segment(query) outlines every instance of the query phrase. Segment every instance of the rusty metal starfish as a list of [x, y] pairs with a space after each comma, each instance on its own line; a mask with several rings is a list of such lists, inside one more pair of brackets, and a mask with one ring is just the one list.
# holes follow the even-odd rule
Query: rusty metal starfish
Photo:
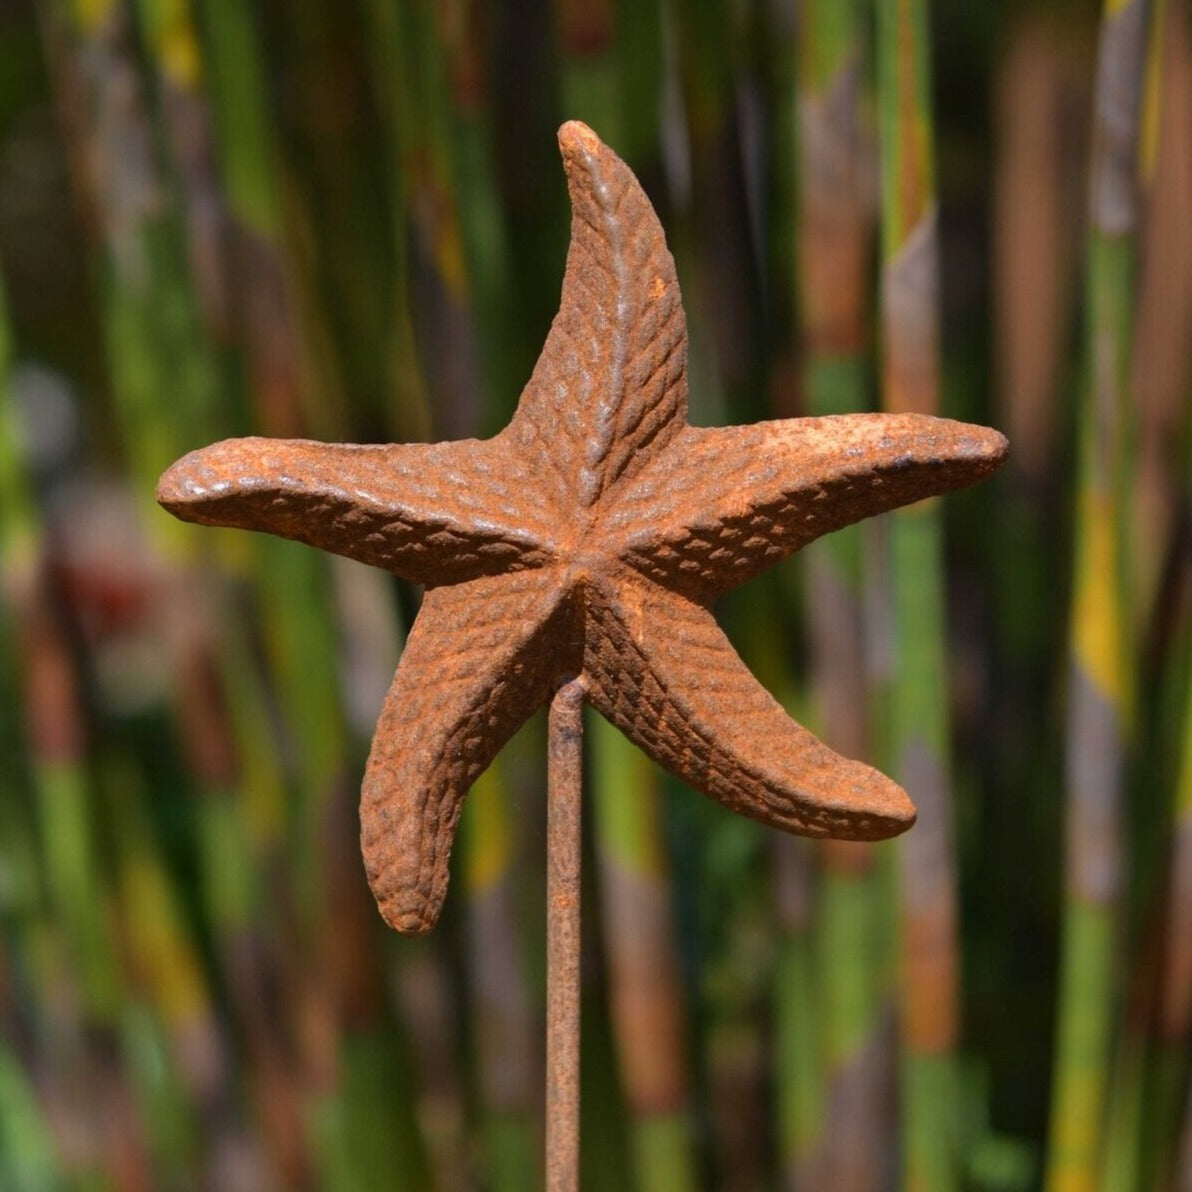
[[1002, 463], [1007, 443], [997, 431], [927, 416], [873, 414], [787, 420], [718, 429], [692, 427], [687, 421], [686, 326], [675, 269], [656, 215], [632, 172], [586, 125], [569, 121], [558, 133], [574, 216], [560, 309], [511, 423], [494, 438], [433, 444], [347, 445], [252, 438], [225, 441], [187, 455], [164, 473], [156, 496], [165, 509], [188, 521], [268, 531], [379, 566], [428, 588], [379, 719], [362, 787], [362, 843], [368, 878], [384, 918], [400, 932], [424, 932], [436, 922], [446, 891], [449, 856], [464, 795], [512, 734], [567, 679], [583, 675], [587, 700], [657, 762], [730, 809], [779, 828], [807, 835], [876, 840], [908, 829], [916, 814], [906, 792], [873, 769], [838, 756], [787, 716], [741, 661], [709, 610], [714, 600], [824, 533], [915, 500], [973, 484]]

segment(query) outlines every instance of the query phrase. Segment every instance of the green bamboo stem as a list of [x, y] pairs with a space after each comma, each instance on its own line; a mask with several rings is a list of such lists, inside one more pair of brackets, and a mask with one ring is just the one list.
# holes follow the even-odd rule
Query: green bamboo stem
[[451, 160], [469, 284], [469, 307], [479, 348], [480, 372], [483, 385], [476, 431], [494, 434], [508, 422], [539, 349], [519, 319], [512, 286], [511, 248], [500, 209], [493, 149], [493, 137], [483, 39], [475, 22], [456, 21], [441, 31], [450, 98]]
[[1145, 2], [1107, 4], [1102, 21], [1093, 133], [1087, 287], [1086, 376], [1079, 407], [1074, 581], [1069, 642], [1067, 746], [1068, 824], [1064, 931], [1057, 1046], [1047, 1185], [1054, 1192], [1094, 1188], [1102, 1172], [1108, 1072], [1116, 989], [1117, 924], [1124, 858], [1120, 827], [1125, 760], [1133, 708], [1128, 549], [1132, 422], [1129, 386], [1134, 291], [1136, 195], [1139, 114], [1148, 25]]
[[1178, 1192], [1189, 1192], [1192, 1188], [1192, 1090], [1190, 1090], [1185, 1104], [1175, 1179]]
[[[866, 363], [868, 264], [876, 214], [868, 183], [868, 144], [862, 109], [865, 55], [860, 5], [815, 3], [801, 8], [799, 63], [800, 298], [806, 352], [805, 385], [810, 415], [853, 413], [868, 407], [870, 394]], [[886, 1044], [886, 975], [880, 963], [878, 909], [885, 895], [870, 847], [828, 843], [824, 848], [820, 916], [822, 996], [828, 1087], [823, 1179], [838, 1189], [874, 1187], [892, 1139], [883, 1144], [881, 1130], [890, 1118], [890, 1096], [879, 1073]], [[869, 756], [864, 655], [863, 581], [864, 527], [852, 527], [806, 548], [805, 559], [815, 723], [826, 741], [848, 757]]]
[[774, 969], [774, 1012], [777, 1140], [783, 1187], [790, 1192], [811, 1192], [823, 1186], [823, 1148], [826, 1113], [825, 1060], [821, 1026], [824, 1008], [817, 986], [817, 946], [814, 897], [816, 873], [810, 844], [784, 835], [775, 840], [774, 873], [779, 929], [778, 949]]
[[226, 204], [217, 173], [212, 124], [203, 81], [203, 56], [189, 0], [135, 0], [139, 22], [155, 69], [158, 105], [164, 126], [172, 174], [178, 183], [178, 198], [186, 240], [188, 272], [208, 333], [226, 340], [232, 324], [232, 287], [226, 250]]
[[1172, 437], [1186, 424], [1192, 348], [1186, 329], [1192, 314], [1192, 231], [1185, 216], [1192, 197], [1192, 29], [1185, 0], [1156, 0], [1151, 6], [1151, 26], [1140, 133], [1140, 223], [1137, 307], [1130, 382], [1139, 413], [1132, 532], [1133, 549], [1131, 601], [1135, 631], [1143, 636], [1153, 623], [1171, 540], [1177, 530], [1183, 478], [1179, 456], [1171, 450]]
[[[1059, 835], [1052, 643], [1063, 636], [1066, 612], [1065, 559], [1051, 546], [1061, 530], [1066, 384], [1069, 370], [1075, 265], [1081, 238], [1065, 215], [1080, 186], [1066, 144], [1064, 113], [1073, 65], [1088, 35], [1086, 25], [1043, 5], [1016, 11], [995, 78], [993, 229], [995, 416], [1012, 444], [1008, 465], [992, 486], [992, 542], [979, 566], [996, 615], [991, 662], [991, 796], [981, 817], [981, 847], [970, 880], [992, 904], [1002, 908], [1001, 953], [1009, 958], [1021, 933], [1042, 934], [1054, 930], [1042, 893], [1053, 885], [1054, 849], [1048, 844]], [[1005, 1008], [993, 1050], [1004, 1057], [1019, 1031], [1036, 1038], [1049, 1028], [1048, 995], [1035, 986], [1018, 990], [1012, 1007], [1004, 1004], [1000, 983], [975, 984], [971, 1000], [977, 1015]], [[1034, 1117], [1046, 1109], [1045, 1065], [1040, 1052], [1029, 1082]], [[1008, 797], [1020, 798], [1025, 818], [997, 813], [993, 808]], [[1006, 567], [994, 560], [1029, 559], [1027, 566]]]
[[475, 205], [459, 184], [456, 125], [448, 79], [449, 64], [438, 24], [445, 17], [429, 6], [395, 6], [370, 1], [365, 8], [372, 36], [372, 72], [382, 99], [382, 117], [389, 148], [392, 225], [397, 277], [394, 295], [394, 350], [410, 377], [419, 377], [425, 389], [422, 399], [420, 436], [460, 437], [473, 433], [480, 419], [482, 399], [480, 372], [482, 364], [474, 302], [474, 259], [465, 235], [465, 212], [482, 208], [486, 200], [482, 170]]
[[[1167, 917], [1157, 1019], [1154, 1083], [1156, 1125], [1151, 1138], [1156, 1156], [1155, 1168], [1161, 1180], [1180, 1160], [1180, 1134], [1184, 1132], [1184, 1162], [1192, 1158], [1192, 1136], [1187, 1136], [1187, 1123], [1181, 1124], [1181, 1111], [1185, 1098], [1192, 1098], [1192, 1088], [1186, 1090], [1188, 1041], [1192, 1038], [1192, 624], [1182, 625], [1182, 667], [1179, 765], [1175, 779], [1175, 794], [1167, 877]], [[1177, 1174], [1173, 1173], [1173, 1185], [1179, 1187]]]
[[237, 337], [243, 349], [256, 427], [264, 433], [285, 436], [314, 433], [331, 439], [343, 423], [343, 382], [320, 314], [309, 257], [297, 247], [284, 165], [267, 82], [267, 67], [255, 25], [253, 7], [230, 0], [208, 0], [198, 8], [203, 37], [203, 81], [215, 128], [215, 145], [229, 220], [230, 250], [229, 270], [239, 294]]
[[633, 1123], [633, 1150], [638, 1188], [663, 1192], [693, 1188], [697, 1185], [688, 1127], [688, 1075], [683, 1037], [685, 1016], [674, 943], [675, 936], [661, 819], [662, 805], [657, 773], [648, 759], [602, 718], [590, 717], [590, 734], [594, 824], [601, 891], [602, 925], [609, 968], [611, 1009], [620, 1071]]
[[[919, 822], [900, 844], [902, 883], [903, 1180], [910, 1189], [944, 1189], [958, 1186], [959, 1170], [956, 1074], [953, 1053], [957, 1043], [959, 1010], [956, 887], [948, 750], [950, 734], [943, 595], [942, 526], [938, 502], [925, 502], [898, 512], [889, 520], [894, 664], [889, 726], [890, 767], [917, 803]], [[928, 10], [922, 0], [879, 0], [877, 10], [881, 167], [882, 244], [883, 408], [891, 412], [939, 412], [938, 237], [928, 56]]]
[[[1129, 490], [1122, 493], [1122, 540], [1131, 544], [1122, 561], [1129, 568], [1124, 604], [1129, 621], [1125, 631], [1128, 642], [1140, 641], [1153, 618], [1159, 575], [1175, 516], [1174, 502], [1167, 498], [1164, 470], [1157, 445], [1169, 432], [1166, 422], [1179, 413], [1163, 411], [1153, 394], [1144, 389], [1141, 353], [1149, 351], [1155, 361], [1172, 348], [1148, 336], [1146, 279], [1138, 275], [1130, 350], [1132, 362], [1127, 384], [1138, 415], [1132, 427], [1126, 467], [1131, 474]], [[1136, 945], [1134, 969], [1125, 992], [1111, 1071], [1100, 1186], [1105, 1192], [1126, 1192], [1155, 1181], [1149, 1160], [1153, 1145], [1149, 1135], [1155, 1109], [1151, 1054], [1153, 1006], [1156, 986], [1149, 949]], [[1164, 82], [1172, 64], [1167, 48], [1167, 0], [1153, 0], [1150, 7], [1140, 94], [1137, 161], [1139, 201], [1148, 205], [1148, 241], [1137, 250], [1138, 258], [1164, 251], [1163, 229], [1155, 217], [1156, 174], [1160, 141]], [[1158, 865], [1153, 835], [1140, 833], [1123, 841], [1123, 852], [1132, 872], [1134, 887], [1152, 884], [1149, 874]], [[1156, 888], [1147, 895], [1140, 934], [1146, 932], [1145, 919], [1157, 916], [1161, 896]], [[1144, 524], [1150, 532], [1140, 537], [1137, 531]]]
[[760, 330], [763, 324], [757, 264], [752, 246], [733, 78], [743, 55], [741, 14], [722, 0], [710, 0], [702, 5], [684, 7], [674, 24], [678, 53], [679, 76], [690, 147], [692, 258], [694, 277], [684, 287], [688, 315], [697, 344], [701, 333], [708, 338], [709, 364], [737, 420], [764, 417]]
[[1017, 499], [1027, 504], [1018, 516], [1027, 517], [1054, 470], [1059, 404], [1057, 390], [1063, 366], [1068, 307], [1066, 250], [1071, 246], [1064, 225], [1064, 183], [1061, 104], [1065, 52], [1054, 13], [1043, 7], [1023, 10], [1013, 23], [995, 82], [996, 122], [995, 129], [994, 252], [993, 267], [998, 413], [1015, 448], [1008, 464]]
[[958, 1040], [958, 954], [955, 863], [952, 853], [950, 792], [947, 768], [947, 674], [944, 655], [939, 508], [929, 505], [895, 516], [891, 531], [891, 559], [899, 652], [891, 712], [891, 734], [896, 774], [913, 794], [920, 814], [914, 838], [901, 845], [903, 982], [905, 1177], [908, 1188], [955, 1188], [958, 1178], [957, 1076], [953, 1052]]
[[[114, 867], [121, 940], [130, 971], [130, 987], [121, 1009], [122, 1033], [159, 1179], [185, 1172], [198, 1179], [208, 1162], [206, 1178], [212, 1178], [222, 1146], [235, 1144], [221, 1129], [230, 1076], [227, 1042], [215, 1017], [206, 969], [183, 914], [175, 881], [153, 838], [143, 782], [131, 757], [112, 758], [106, 770], [107, 801], [120, 825]], [[205, 1136], [202, 1151], [199, 1147], [200, 1132]]]
[[[822, 1131], [826, 1115], [822, 1014], [818, 985], [817, 872], [809, 842], [779, 834], [759, 834], [756, 826], [744, 821], [725, 822], [708, 807], [700, 869], [702, 885], [703, 1003], [692, 1011], [705, 1023], [696, 1041], [696, 1062], [706, 1067], [704, 1102], [713, 1122], [713, 1164], [717, 1185], [745, 1190], [764, 1186], [766, 1177], [761, 1130], [764, 1099], [773, 1086], [773, 1110], [782, 1175], [794, 1189], [821, 1187]], [[739, 623], [741, 656], [794, 719], [808, 721], [805, 692], [795, 685], [789, 665], [786, 638], [778, 619], [780, 592], [771, 587], [769, 601], [749, 603], [749, 619]], [[772, 1041], [765, 1040], [757, 1029], [760, 1009], [768, 1003], [774, 1017]], [[771, 844], [770, 869], [763, 864]]]
[[1053, 595], [1060, 590], [1059, 560], [1042, 545], [1054, 529], [1060, 401], [1071, 303], [1069, 278], [1076, 239], [1065, 225], [1066, 177], [1062, 105], [1067, 31], [1057, 27], [1054, 14], [1041, 7], [1022, 11], [1010, 32], [1010, 44], [996, 75], [995, 169], [993, 270], [998, 418], [1014, 447], [1003, 479], [998, 512], [999, 556], [1036, 559], [1031, 568], [998, 568], [990, 576], [996, 587], [1000, 651], [1006, 660], [1004, 682], [1013, 692], [999, 718], [1007, 725], [1003, 738], [1007, 789], [1032, 782], [1026, 761], [1037, 752], [1028, 735], [1044, 725], [1032, 695], [1040, 689], [1039, 663], [1061, 611]]
[[354, 415], [382, 427], [391, 416], [391, 357], [383, 348], [390, 342], [391, 316], [392, 212], [384, 172], [376, 168], [375, 146], [382, 130], [366, 72], [359, 65], [369, 53], [366, 29], [355, 13], [350, 17], [316, 0], [290, 0], [260, 6], [268, 37], [259, 44], [269, 54], [269, 75], [286, 101], [276, 105], [278, 140], [286, 155], [275, 158], [278, 195], [283, 201], [291, 248], [300, 263], [300, 290], [305, 304], [303, 333], [313, 354], [318, 383], [304, 412], [308, 430], [326, 438], [342, 438]]
[[534, 1111], [540, 1044], [526, 980], [517, 920], [516, 889], [517, 860], [514, 819], [502, 765], [498, 760], [477, 780], [469, 796], [468, 808], [461, 824], [464, 873], [468, 904], [468, 949], [484, 1142], [491, 1185], [495, 1192], [513, 1192], [539, 1182], [539, 1130]]

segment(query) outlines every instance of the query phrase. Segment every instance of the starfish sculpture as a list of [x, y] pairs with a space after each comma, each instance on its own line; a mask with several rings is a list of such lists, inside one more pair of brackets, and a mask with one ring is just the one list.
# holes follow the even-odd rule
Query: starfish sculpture
[[873, 514], [976, 482], [1003, 462], [1006, 440], [994, 430], [913, 414], [805, 418], [718, 429], [687, 423], [686, 326], [674, 265], [655, 213], [632, 172], [587, 126], [569, 121], [558, 133], [574, 216], [560, 309], [511, 423], [494, 438], [433, 444], [347, 445], [253, 438], [224, 441], [181, 458], [162, 477], [156, 497], [167, 510], [188, 521], [269, 531], [381, 567], [427, 588], [379, 720], [362, 786], [362, 845], [369, 882], [385, 919], [400, 932], [423, 932], [435, 924], [445, 895], [452, 842], [464, 795], [507, 740], [566, 678], [584, 675], [588, 701], [662, 766], [734, 811], [782, 829], [814, 836], [877, 840], [906, 830], [916, 815], [906, 792], [878, 772], [834, 753], [788, 716], [742, 663], [709, 610], [714, 600], [817, 537]]

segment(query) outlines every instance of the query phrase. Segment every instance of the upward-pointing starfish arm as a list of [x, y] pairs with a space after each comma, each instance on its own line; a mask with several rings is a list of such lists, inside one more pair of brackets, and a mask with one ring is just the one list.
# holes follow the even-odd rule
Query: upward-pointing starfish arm
[[578, 673], [579, 662], [574, 610], [551, 570], [488, 578], [427, 592], [380, 715], [363, 783], [360, 834], [368, 878], [384, 919], [397, 930], [409, 933], [425, 932], [437, 921], [446, 891], [450, 852], [464, 795], [508, 739], [548, 697], [561, 673]]
[[615, 485], [638, 473], [686, 423], [686, 324], [674, 264], [653, 207], [629, 168], [583, 124], [573, 121], [562, 125], [559, 136], [573, 212], [570, 247], [559, 310], [509, 431], [529, 458], [541, 459], [546, 482], [566, 509], [590, 507]]
[[707, 609], [645, 580], [609, 580], [592, 589], [587, 612], [588, 637], [584, 661], [589, 701], [648, 754], [687, 783], [720, 801], [729, 809], [781, 829], [807, 835], [863, 840], [890, 837], [912, 826], [916, 813], [903, 789], [864, 764], [842, 758], [791, 719], [745, 666]]
[[784, 420], [723, 429], [687, 428], [657, 461], [617, 493], [604, 515], [615, 550], [639, 572], [706, 603], [756, 575], [819, 536], [862, 519], [931, 496], [971, 485], [993, 472], [1006, 457], [1006, 439], [996, 430], [918, 414], [866, 414]]
[[179, 518], [204, 524], [261, 530], [339, 553], [428, 585], [458, 582], [486, 575], [541, 566], [552, 561], [550, 511], [546, 504], [525, 499], [526, 480], [506, 439], [470, 440], [435, 444], [347, 445], [250, 437], [223, 441], [184, 456], [161, 477], [156, 499]]

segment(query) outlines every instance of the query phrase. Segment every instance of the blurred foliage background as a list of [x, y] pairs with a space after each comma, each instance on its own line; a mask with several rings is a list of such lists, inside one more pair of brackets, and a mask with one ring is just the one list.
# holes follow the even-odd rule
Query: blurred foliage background
[[156, 475], [180, 453], [235, 433], [378, 442], [493, 433], [511, 412], [558, 304], [569, 218], [553, 133], [563, 118], [583, 118], [631, 164], [658, 208], [678, 265], [691, 330], [692, 421], [714, 424], [872, 408], [937, 410], [1006, 430], [1014, 459], [994, 483], [819, 542], [718, 609], [745, 658], [786, 706], [842, 750], [888, 768], [920, 804], [921, 822], [903, 841], [867, 848], [781, 839], [678, 787], [601, 722], [589, 733], [583, 1135], [585, 1189], [1192, 1189], [1192, 698], [1192, 544], [1189, 508], [1192, 321], [1192, 41], [1187, 0], [924, 5], [914, 0], [6, 0], [0, 11], [0, 745], [0, 1186], [7, 1190], [531, 1189], [540, 1181], [543, 994], [543, 725], [530, 723], [468, 797], [445, 920], [427, 940], [388, 936], [369, 900], [358, 852], [355, 802], [370, 733], [420, 595], [378, 572], [264, 537], [182, 527], [152, 504]]

